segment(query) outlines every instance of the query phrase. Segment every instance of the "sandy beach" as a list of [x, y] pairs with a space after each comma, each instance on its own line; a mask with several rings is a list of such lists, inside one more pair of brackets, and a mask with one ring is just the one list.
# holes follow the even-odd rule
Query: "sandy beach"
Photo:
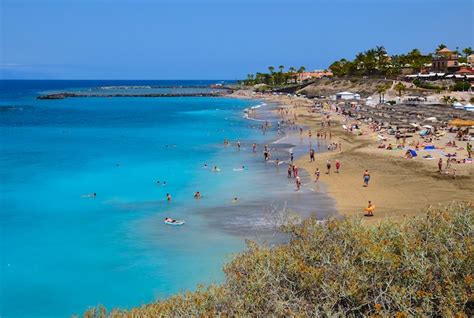
[[[417, 157], [410, 159], [404, 158], [406, 150], [390, 150], [377, 148], [381, 141], [377, 139], [378, 133], [372, 132], [368, 125], [357, 121], [363, 134], [357, 136], [342, 129], [345, 117], [328, 108], [323, 111], [310, 112], [314, 102], [307, 99], [282, 95], [266, 96], [243, 91], [234, 93], [237, 98], [256, 98], [278, 103], [289, 109], [287, 117], [293, 119], [297, 116], [296, 124], [305, 127], [302, 138], [308, 138], [308, 130], [312, 130], [313, 143], [320, 142], [323, 146], [332, 142], [341, 142], [342, 149], [320, 152], [316, 154], [314, 163], [309, 161], [309, 153], [297, 159], [296, 164], [314, 178], [314, 172], [318, 167], [321, 171], [320, 180], [336, 203], [339, 213], [345, 216], [360, 218], [363, 223], [375, 224], [384, 219], [400, 220], [405, 217], [413, 216], [429, 206], [445, 204], [454, 200], [472, 200], [474, 189], [473, 176], [474, 164], [452, 163], [450, 169], [445, 170], [446, 160], [442, 152], [458, 152], [460, 158], [467, 157], [466, 147], [467, 141], [457, 142], [457, 148], [446, 148], [446, 143], [455, 139], [454, 133], [447, 133], [438, 140], [434, 140], [432, 144], [443, 150], [430, 151], [420, 150]], [[364, 217], [364, 211], [370, 199], [376, 208], [373, 217]], [[368, 188], [363, 186], [363, 174], [367, 168], [371, 176]], [[325, 116], [330, 116], [331, 127], [320, 128]], [[396, 145], [395, 136], [384, 135], [386, 144], [391, 143]], [[316, 131], [326, 131], [328, 139], [317, 138]], [[418, 134], [414, 134], [406, 143], [422, 141]], [[443, 173], [438, 172], [438, 158], [443, 158]], [[335, 173], [335, 163], [337, 159], [341, 165], [339, 173]], [[328, 159], [331, 163], [331, 172], [327, 174], [326, 163]], [[434, 159], [423, 159], [424, 155], [431, 155]], [[348, 121], [347, 126], [356, 121]], [[455, 168], [456, 178], [452, 176]], [[329, 130], [332, 137], [329, 140]]]

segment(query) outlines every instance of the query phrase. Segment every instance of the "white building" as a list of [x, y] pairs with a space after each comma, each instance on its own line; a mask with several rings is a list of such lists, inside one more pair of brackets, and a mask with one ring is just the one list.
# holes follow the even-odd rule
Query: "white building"
[[356, 93], [346, 92], [341, 92], [336, 94], [336, 100], [354, 100], [352, 99], [358, 100], [360, 99], [360, 95]]

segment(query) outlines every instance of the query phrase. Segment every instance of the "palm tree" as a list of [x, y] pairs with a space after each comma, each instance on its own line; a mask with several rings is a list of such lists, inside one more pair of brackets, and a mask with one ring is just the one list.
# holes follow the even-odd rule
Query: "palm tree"
[[444, 96], [443, 95], [442, 100], [446, 105], [452, 102], [452, 98], [449, 96]]
[[305, 72], [306, 68], [303, 66], [301, 66], [298, 70], [298, 71], [296, 72], [301, 73]]
[[378, 86], [377, 87], [377, 92], [379, 95], [379, 103], [382, 103], [382, 100], [384, 100], [384, 94], [385, 94], [387, 90], [387, 86], [385, 85], [380, 85]]
[[399, 97], [401, 97], [402, 93], [402, 92], [406, 90], [406, 86], [401, 82], [398, 82], [394, 87], [397, 92], [398, 90]]
[[448, 47], [444, 44], [440, 44], [437, 48], [436, 51], [439, 51], [445, 48], [446, 48]]
[[276, 84], [275, 83], [274, 78], [274, 73], [275, 67], [271, 66], [269, 66], [268, 69], [270, 73], [271, 81], [272, 85]]
[[252, 74], [248, 74], [247, 77], [247, 81], [246, 81], [248, 85], [252, 85], [254, 82], [254, 75]]
[[282, 65], [278, 66], [278, 67], [280, 71], [280, 73], [283, 73], [283, 71], [285, 67]]
[[470, 47], [466, 47], [468, 48], [463, 49], [463, 51], [462, 51], [465, 55], [467, 57], [472, 54], [474, 53], [473, 49]]
[[290, 67], [289, 70], [290, 76], [295, 82], [295, 84], [297, 79], [294, 75], [296, 71], [297, 70], [293, 67]]

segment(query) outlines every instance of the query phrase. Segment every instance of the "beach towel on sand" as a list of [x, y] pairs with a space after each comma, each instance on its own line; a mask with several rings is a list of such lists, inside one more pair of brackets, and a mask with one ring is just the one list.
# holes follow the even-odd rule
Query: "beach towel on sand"
[[409, 151], [412, 157], [416, 157], [417, 155], [417, 154], [415, 150], [410, 149]]

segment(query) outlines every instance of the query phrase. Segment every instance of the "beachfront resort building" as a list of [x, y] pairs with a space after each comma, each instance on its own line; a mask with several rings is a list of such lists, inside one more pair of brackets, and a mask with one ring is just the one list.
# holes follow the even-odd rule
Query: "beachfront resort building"
[[333, 75], [334, 74], [330, 71], [326, 70], [314, 70], [316, 71], [305, 72], [299, 73], [297, 79], [298, 82], [303, 82], [307, 80], [313, 79], [317, 79], [327, 77], [332, 77]]
[[455, 73], [460, 67], [459, 60], [458, 62], [459, 57], [456, 53], [452, 51], [447, 48], [442, 49], [437, 51], [432, 60], [431, 67], [431, 71], [437, 73]]

